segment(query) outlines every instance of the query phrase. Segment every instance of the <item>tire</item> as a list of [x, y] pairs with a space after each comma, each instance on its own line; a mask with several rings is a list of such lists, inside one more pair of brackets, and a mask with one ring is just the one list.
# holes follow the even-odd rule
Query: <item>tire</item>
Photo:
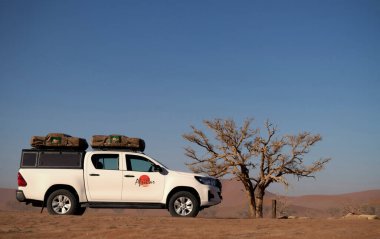
[[60, 190], [55, 191], [49, 195], [47, 202], [47, 207], [49, 214], [54, 215], [75, 215], [79, 205], [77, 200], [75, 196], [69, 191], [64, 189], [60, 189]]
[[186, 191], [181, 191], [176, 193], [170, 198], [169, 205], [169, 211], [172, 216], [177, 217], [196, 217], [199, 212], [199, 202], [195, 196], [191, 193]]

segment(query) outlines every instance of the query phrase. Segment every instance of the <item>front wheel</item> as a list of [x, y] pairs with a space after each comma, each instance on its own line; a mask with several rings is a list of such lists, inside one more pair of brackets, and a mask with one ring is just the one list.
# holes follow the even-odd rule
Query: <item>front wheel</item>
[[176, 193], [170, 198], [169, 205], [169, 211], [172, 216], [179, 217], [196, 217], [199, 211], [199, 202], [193, 194], [189, 192], [185, 191], [181, 191]]
[[62, 189], [55, 191], [49, 195], [47, 202], [47, 207], [49, 214], [56, 215], [75, 215], [78, 205], [77, 199], [75, 197], [70, 191]]

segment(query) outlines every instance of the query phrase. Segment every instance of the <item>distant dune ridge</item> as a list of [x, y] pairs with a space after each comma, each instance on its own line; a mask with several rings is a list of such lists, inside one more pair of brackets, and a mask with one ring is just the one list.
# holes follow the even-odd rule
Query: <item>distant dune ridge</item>
[[[336, 195], [318, 195], [296, 196], [280, 196], [267, 192], [264, 203], [264, 217], [271, 217], [271, 199], [277, 199], [277, 216], [291, 215], [303, 217], [311, 217], [315, 218], [322, 217], [340, 217], [345, 215], [350, 212], [376, 215], [380, 216], [380, 189]], [[233, 180], [223, 180], [223, 202], [218, 205], [202, 211], [198, 217], [246, 218], [248, 215], [248, 207], [245, 192], [240, 182]], [[0, 210], [7, 211], [32, 210], [38, 212], [41, 208], [35, 208], [29, 205], [27, 206], [23, 203], [17, 202], [15, 198], [15, 189], [0, 189]], [[165, 210], [109, 209], [90, 209], [85, 213], [109, 212], [113, 212], [118, 214], [123, 213], [141, 216], [147, 215], [156, 216], [169, 216], [169, 213]]]

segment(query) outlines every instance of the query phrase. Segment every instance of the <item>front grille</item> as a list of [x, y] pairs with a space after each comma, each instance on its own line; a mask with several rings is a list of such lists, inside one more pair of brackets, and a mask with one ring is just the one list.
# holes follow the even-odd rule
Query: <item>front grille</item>
[[221, 193], [222, 191], [222, 184], [220, 180], [218, 178], [216, 181], [216, 188], [217, 186], [220, 190]]
[[208, 201], [212, 201], [210, 200], [214, 198], [214, 196], [209, 189], [208, 194]]

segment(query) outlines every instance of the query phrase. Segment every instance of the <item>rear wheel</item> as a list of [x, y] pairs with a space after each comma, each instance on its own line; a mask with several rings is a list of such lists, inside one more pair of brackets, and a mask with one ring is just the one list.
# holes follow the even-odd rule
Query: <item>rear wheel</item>
[[170, 198], [169, 205], [169, 211], [172, 216], [179, 217], [196, 217], [199, 211], [199, 203], [195, 196], [191, 193], [186, 191], [181, 191], [176, 193]]
[[[47, 202], [47, 207], [49, 214], [56, 215], [74, 215], [76, 212], [78, 208], [78, 203], [76, 197], [69, 191], [64, 189], [60, 189], [60, 190], [55, 191], [49, 195]], [[83, 211], [82, 215], [85, 212]]]

